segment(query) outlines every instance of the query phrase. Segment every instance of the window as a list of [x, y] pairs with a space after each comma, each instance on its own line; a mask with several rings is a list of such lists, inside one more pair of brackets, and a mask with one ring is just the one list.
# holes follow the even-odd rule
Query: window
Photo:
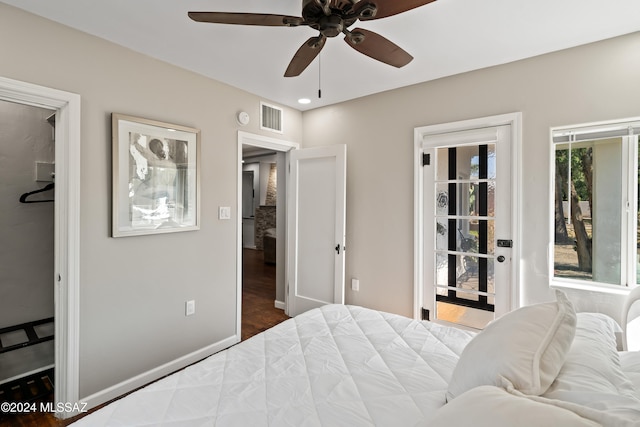
[[640, 121], [625, 121], [567, 128], [552, 129], [552, 184], [553, 230], [551, 238], [553, 243], [551, 280], [553, 284], [581, 287], [587, 285], [602, 287], [617, 288], [638, 284], [638, 246], [640, 242], [638, 235], [638, 136], [640, 132]]

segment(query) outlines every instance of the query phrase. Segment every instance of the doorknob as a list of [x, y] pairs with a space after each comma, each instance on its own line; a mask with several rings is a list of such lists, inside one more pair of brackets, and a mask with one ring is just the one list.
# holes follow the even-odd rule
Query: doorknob
[[[335, 248], [334, 248], [338, 255], [339, 253], [340, 255], [341, 245], [339, 244], [337, 244]], [[343, 251], [346, 250], [346, 247], [343, 247], [342, 249]]]
[[497, 261], [501, 263], [505, 261], [505, 257], [501, 255], [497, 257]]

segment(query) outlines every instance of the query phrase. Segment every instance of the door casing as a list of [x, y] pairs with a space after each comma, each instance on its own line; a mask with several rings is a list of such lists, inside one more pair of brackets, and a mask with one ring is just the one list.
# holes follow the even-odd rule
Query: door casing
[[[55, 147], [55, 166], [56, 194], [54, 206], [54, 276], [51, 281], [54, 288], [55, 344], [55, 386], [54, 399], [58, 408], [60, 403], [77, 403], [79, 398], [79, 274], [80, 256], [79, 246], [80, 228], [80, 140], [81, 136], [80, 107], [80, 96], [75, 94], [19, 81], [0, 77], [0, 99], [27, 105], [56, 110]], [[56, 412], [56, 418], [70, 418], [79, 412]]]

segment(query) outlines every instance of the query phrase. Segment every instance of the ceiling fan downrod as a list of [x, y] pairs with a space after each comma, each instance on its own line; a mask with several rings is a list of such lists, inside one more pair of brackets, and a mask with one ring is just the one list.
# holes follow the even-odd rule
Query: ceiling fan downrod
[[327, 16], [331, 15], [330, 2], [330, 0], [315, 0], [315, 2], [323, 11], [326, 16]]

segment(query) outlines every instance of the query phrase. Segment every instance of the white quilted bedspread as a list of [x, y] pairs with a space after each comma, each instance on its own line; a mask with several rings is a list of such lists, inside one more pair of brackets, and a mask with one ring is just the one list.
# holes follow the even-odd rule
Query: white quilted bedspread
[[288, 320], [252, 338], [152, 384], [79, 420], [73, 426], [250, 426], [411, 426], [426, 425], [435, 410], [444, 405], [447, 384], [463, 348], [472, 337], [472, 333], [427, 322], [420, 322], [400, 316], [354, 306], [328, 305]]

